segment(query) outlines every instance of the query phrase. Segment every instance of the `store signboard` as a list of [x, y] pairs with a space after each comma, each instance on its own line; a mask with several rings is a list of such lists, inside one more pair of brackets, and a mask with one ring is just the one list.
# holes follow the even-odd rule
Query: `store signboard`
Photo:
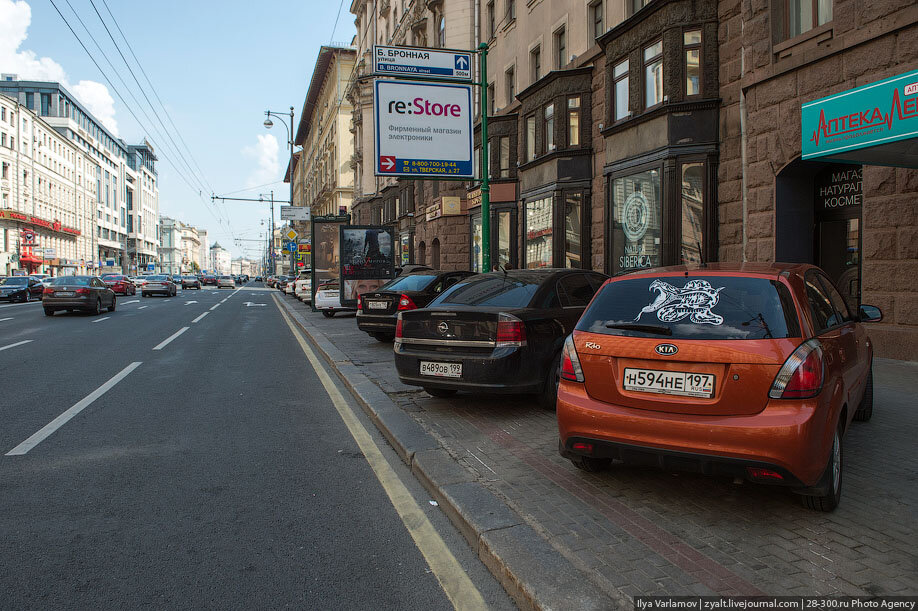
[[918, 137], [918, 69], [907, 73], [803, 104], [801, 108], [802, 136], [802, 159], [834, 158], [855, 161], [849, 153], [861, 149]]
[[401, 81], [379, 80], [375, 82], [376, 152], [376, 175], [387, 176], [473, 178], [472, 86], [468, 85]]

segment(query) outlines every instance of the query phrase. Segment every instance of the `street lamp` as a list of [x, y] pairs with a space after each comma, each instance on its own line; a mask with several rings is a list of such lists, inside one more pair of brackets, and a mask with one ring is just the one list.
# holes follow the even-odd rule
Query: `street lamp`
[[[284, 124], [287, 129], [288, 137], [288, 143], [290, 154], [288, 167], [290, 171], [290, 205], [294, 205], [294, 200], [293, 196], [294, 192], [293, 161], [294, 148], [292, 127], [294, 123], [294, 107], [291, 105], [289, 113], [289, 124], [283, 119], [288, 113], [280, 113], [268, 110], [265, 111], [266, 118], [263, 124], [266, 129], [270, 129], [274, 124], [271, 119], [272, 116], [276, 117]], [[294, 271], [293, 260], [293, 255], [291, 254], [290, 269], [291, 275]], [[272, 218], [273, 216], [273, 204], [272, 206]]]

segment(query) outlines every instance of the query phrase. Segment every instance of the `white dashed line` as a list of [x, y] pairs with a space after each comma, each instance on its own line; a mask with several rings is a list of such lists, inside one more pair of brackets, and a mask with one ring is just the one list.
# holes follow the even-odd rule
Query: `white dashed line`
[[161, 350], [179, 336], [189, 329], [189, 327], [184, 327], [152, 349], [155, 350]]
[[150, 307], [145, 305], [146, 306], [141, 306], [137, 309], [140, 310], [144, 309], [148, 307]]
[[122, 305], [126, 305], [134, 303], [138, 303], [141, 301], [136, 299], [135, 300], [131, 300], [123, 303]]
[[219, 307], [220, 303], [218, 303], [216, 304], [210, 308], [210, 311], [212, 311]]
[[196, 323], [198, 322], [206, 316], [207, 316], [209, 312], [205, 312], [194, 319], [193, 319], [192, 323]]
[[101, 322], [107, 320], [112, 317], [104, 317], [92, 321], [92, 323], [96, 323]]
[[0, 347], [0, 351], [8, 350], [9, 349], [22, 345], [32, 342], [34, 340], [26, 340], [12, 344], [6, 346]]
[[0, 319], [0, 322], [12, 320], [14, 320], [14, 318], [12, 317], [6, 317], [8, 318], [4, 318]]

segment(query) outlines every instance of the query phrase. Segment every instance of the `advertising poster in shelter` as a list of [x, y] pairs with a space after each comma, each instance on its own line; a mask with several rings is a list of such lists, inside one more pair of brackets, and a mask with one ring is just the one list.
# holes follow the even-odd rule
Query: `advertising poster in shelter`
[[396, 249], [393, 228], [383, 226], [359, 226], [349, 225], [339, 227], [340, 234], [339, 238], [341, 254], [340, 263], [340, 276], [341, 280], [340, 295], [342, 307], [356, 307], [358, 294], [374, 290], [395, 277], [395, 259]]
[[346, 217], [331, 217], [324, 220], [320, 218], [315, 218], [312, 223], [313, 229], [311, 238], [312, 270], [312, 291], [313, 297], [320, 286], [325, 283], [338, 280], [340, 271], [339, 227], [347, 221]]

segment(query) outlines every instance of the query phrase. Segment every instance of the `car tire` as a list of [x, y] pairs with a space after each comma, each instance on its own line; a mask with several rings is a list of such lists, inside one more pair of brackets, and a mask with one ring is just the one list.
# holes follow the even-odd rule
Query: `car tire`
[[542, 391], [539, 396], [539, 403], [541, 407], [549, 411], [555, 411], [557, 406], [557, 397], [560, 380], [561, 351], [559, 351], [552, 359], [550, 366], [545, 378]]
[[611, 463], [610, 459], [583, 456], [576, 456], [569, 459], [573, 465], [573, 466], [579, 470], [590, 473], [596, 473], [604, 471], [610, 467]]
[[833, 511], [838, 505], [841, 497], [843, 460], [842, 443], [842, 430], [843, 424], [840, 422], [835, 432], [828, 462], [823, 475], [820, 479], [818, 486], [825, 486], [826, 494], [809, 495], [805, 494], [801, 498], [803, 504], [806, 508], [817, 511], [826, 512]]
[[379, 332], [370, 333], [377, 341], [385, 343], [392, 342], [394, 339], [394, 334], [391, 333]]
[[428, 387], [423, 387], [423, 390], [433, 397], [442, 398], [447, 398], [451, 397], [455, 395], [457, 391], [453, 389], [434, 388]]
[[327, 318], [333, 318], [335, 314], [335, 312], [330, 310], [322, 310], [322, 314]]
[[102, 303], [101, 298], [97, 298], [94, 309], [90, 312], [95, 316], [101, 314], [102, 308]]
[[872, 416], [873, 406], [873, 381], [872, 362], [868, 372], [867, 381], [865, 387], [864, 395], [860, 404], [854, 413], [853, 420], [858, 421], [865, 422], [870, 420]]
[[29, 290], [26, 290], [23, 299], [23, 303], [27, 303], [31, 301], [31, 295]]
[[47, 316], [53, 316], [55, 312], [53, 309], [45, 308], [44, 309], [44, 314]]
[[108, 312], [114, 312], [116, 309], [116, 299], [113, 295], [111, 304], [108, 308]]

